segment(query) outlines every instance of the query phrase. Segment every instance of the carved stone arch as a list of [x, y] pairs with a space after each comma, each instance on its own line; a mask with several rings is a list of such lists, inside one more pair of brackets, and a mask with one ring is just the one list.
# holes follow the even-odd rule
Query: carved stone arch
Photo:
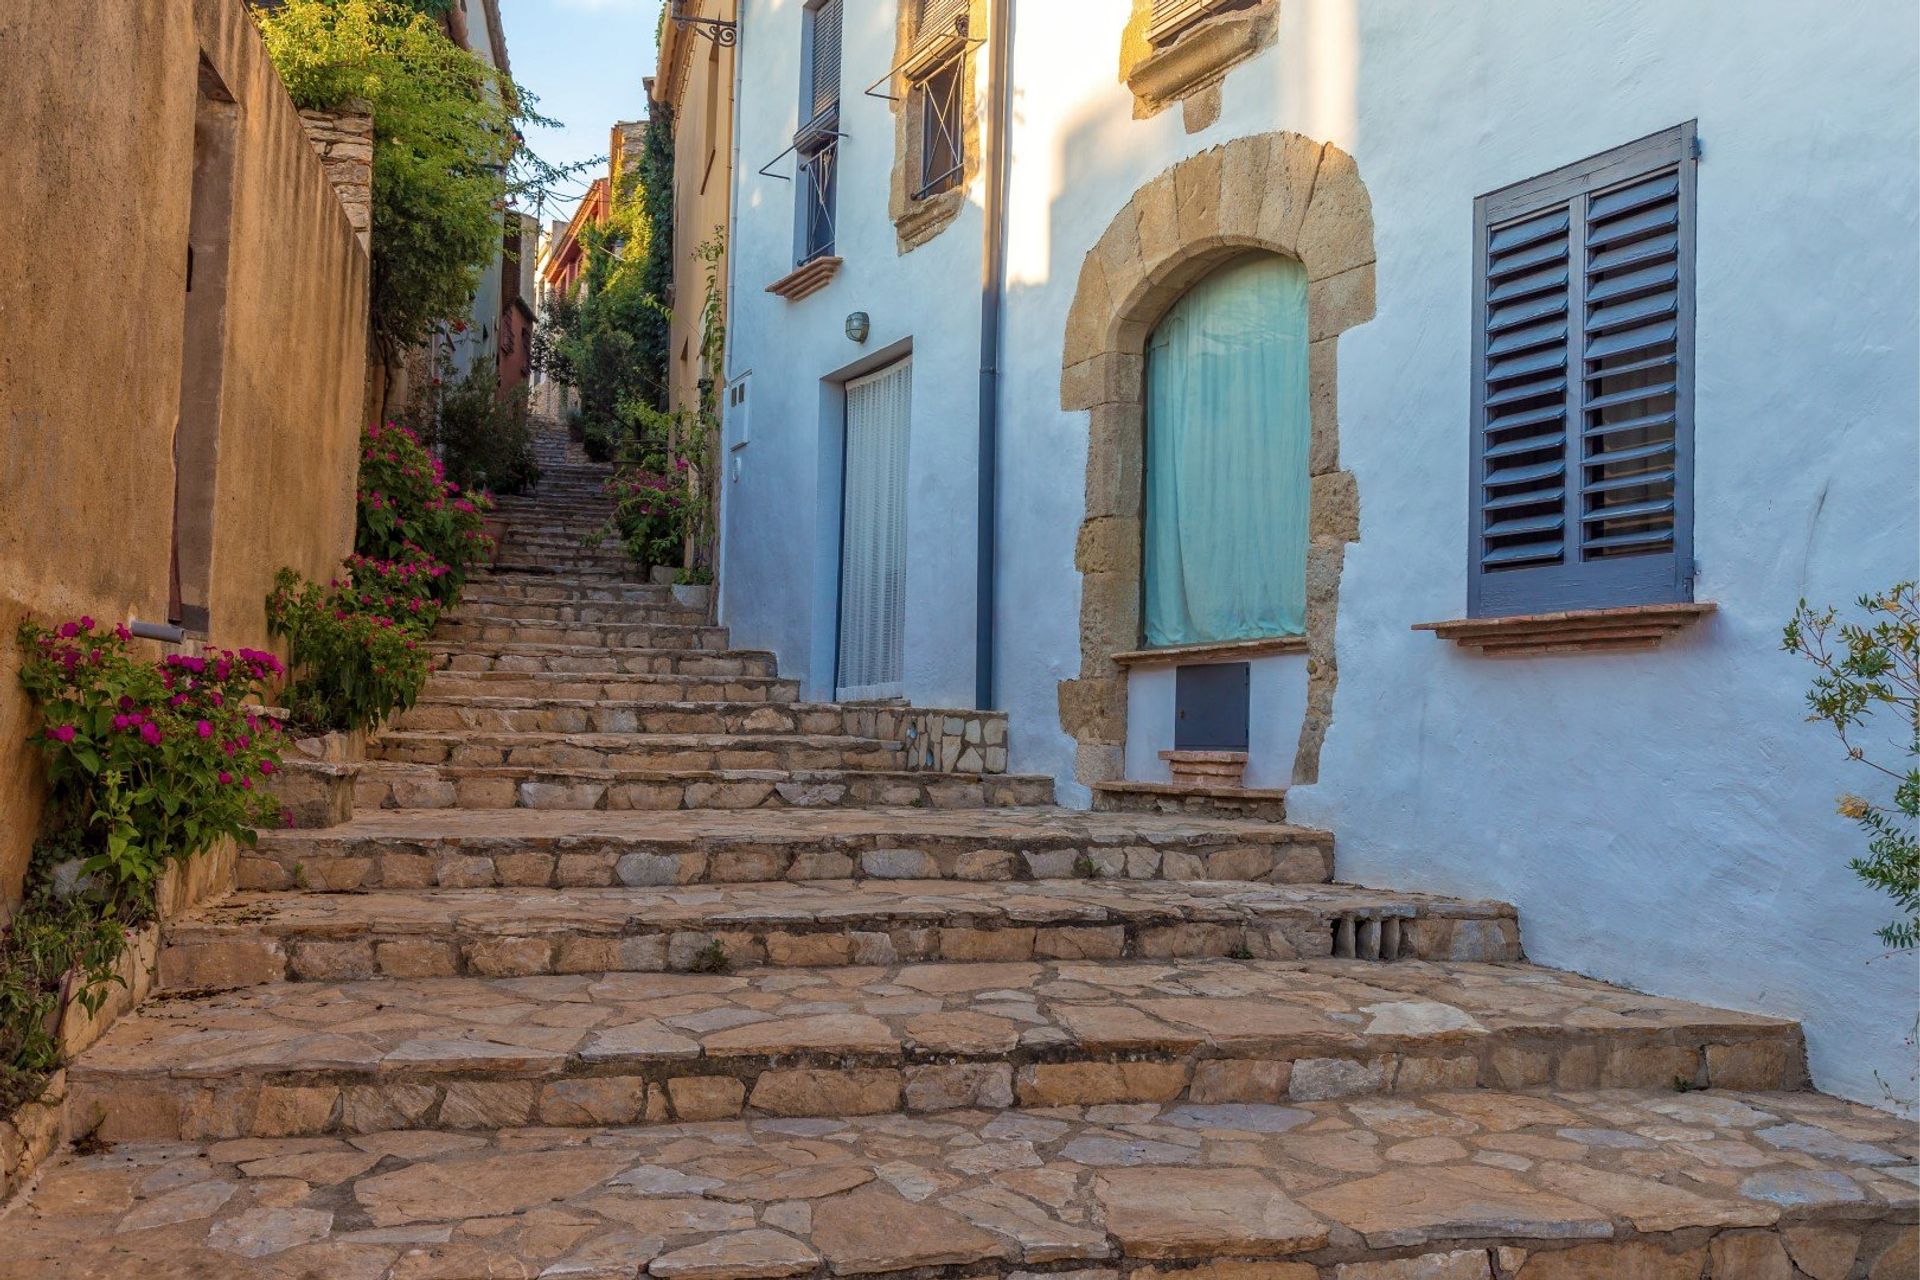
[[1352, 474], [1339, 469], [1335, 349], [1338, 335], [1375, 314], [1374, 248], [1370, 199], [1352, 158], [1337, 148], [1287, 131], [1243, 137], [1185, 159], [1137, 190], [1084, 260], [1066, 328], [1062, 381], [1062, 408], [1090, 411], [1085, 508], [1076, 548], [1076, 567], [1082, 575], [1080, 674], [1058, 688], [1062, 725], [1078, 742], [1076, 776], [1087, 785], [1122, 778], [1126, 732], [1126, 678], [1113, 656], [1139, 647], [1145, 416], [1143, 395], [1146, 341], [1155, 324], [1187, 289], [1224, 262], [1253, 249], [1299, 260], [1308, 275], [1310, 446], [1310, 541], [1307, 564], [1308, 707], [1291, 775], [1296, 784], [1315, 781], [1337, 677], [1334, 630], [1345, 544], [1359, 539], [1358, 498]]

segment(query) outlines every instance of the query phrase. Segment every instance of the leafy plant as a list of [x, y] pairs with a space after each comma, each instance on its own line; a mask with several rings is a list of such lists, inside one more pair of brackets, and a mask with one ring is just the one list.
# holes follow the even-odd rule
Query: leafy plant
[[697, 509], [697, 498], [688, 481], [688, 467], [683, 459], [667, 472], [658, 472], [639, 467], [622, 467], [604, 483], [605, 492], [614, 500], [615, 508], [611, 523], [633, 560], [645, 566], [679, 566], [690, 518]]
[[448, 477], [466, 489], [508, 494], [522, 493], [537, 483], [540, 473], [533, 452], [533, 436], [525, 391], [501, 398], [490, 371], [479, 365], [464, 378], [443, 385], [434, 402], [421, 404], [418, 414], [424, 437], [439, 449]]
[[469, 567], [492, 556], [493, 540], [484, 531], [484, 517], [492, 502], [484, 493], [463, 494], [460, 485], [446, 479], [444, 464], [429, 453], [417, 435], [405, 427], [392, 423], [370, 426], [363, 435], [359, 476], [356, 548], [360, 554], [381, 560], [445, 565], [448, 571], [434, 578], [432, 596], [446, 602], [456, 595]]
[[30, 622], [20, 626], [21, 678], [47, 722], [38, 737], [52, 789], [53, 811], [86, 851], [79, 870], [103, 883], [117, 902], [147, 893], [166, 865], [229, 838], [251, 845], [255, 827], [276, 820], [279, 811], [266, 789], [278, 762], [278, 726], [251, 705], [284, 670], [274, 655], [251, 650], [211, 650], [203, 656], [172, 655], [153, 663], [133, 656], [125, 627], [96, 632], [91, 617], [50, 630]]
[[388, 561], [355, 554], [342, 563], [346, 575], [334, 578], [329, 585], [342, 593], [354, 611], [372, 614], [384, 614], [428, 632], [438, 620], [441, 607], [437, 584], [451, 571], [448, 565], [432, 560]]
[[412, 706], [429, 675], [429, 654], [423, 642], [426, 628], [404, 614], [398, 617], [380, 602], [366, 608], [370, 593], [350, 576], [325, 585], [304, 581], [293, 570], [282, 568], [266, 604], [271, 633], [287, 638], [295, 677], [282, 694], [290, 715], [300, 728], [316, 732], [369, 729], [394, 712]]
[[667, 405], [669, 306], [672, 272], [672, 143], [670, 122], [658, 113], [646, 129], [638, 163], [620, 175], [604, 226], [588, 227], [581, 238], [586, 262], [576, 294], [553, 297], [533, 339], [534, 365], [578, 393], [580, 404], [576, 425], [590, 456], [603, 462], [623, 454], [643, 429], [642, 411], [662, 412]]
[[[1855, 601], [1864, 618], [1843, 622], [1834, 608], [1814, 609], [1803, 599], [1784, 631], [1783, 646], [1811, 661], [1819, 671], [1807, 696], [1811, 720], [1832, 725], [1849, 759], [1864, 764], [1892, 786], [1890, 804], [1849, 793], [1839, 799], [1838, 813], [1856, 822], [1867, 838], [1867, 854], [1848, 864], [1862, 880], [1892, 898], [1899, 916], [1875, 935], [1890, 948], [1912, 949], [1920, 945], [1920, 724], [1920, 592], [1913, 581], [1906, 580], [1877, 595], [1863, 595]], [[1892, 736], [1878, 747], [1860, 742], [1876, 712], [1893, 714]]]
[[59, 1023], [65, 994], [91, 1014], [97, 1012], [119, 979], [118, 962], [126, 944], [128, 927], [141, 923], [149, 913], [149, 900], [140, 896], [124, 902], [100, 892], [69, 885], [64, 894], [56, 880], [56, 869], [70, 867], [85, 855], [73, 831], [38, 842], [32, 853], [27, 894], [0, 936], [0, 1116], [37, 1096], [47, 1075], [61, 1066]]
[[388, 369], [440, 325], [465, 315], [482, 269], [500, 249], [505, 201], [514, 190], [550, 184], [565, 175], [526, 151], [520, 140], [526, 125], [548, 123], [531, 109], [534, 98], [512, 80], [449, 40], [431, 16], [447, 11], [447, 0], [285, 0], [253, 11], [271, 59], [298, 107], [327, 111], [362, 103], [372, 112], [374, 135], [371, 252], [371, 317], [374, 340]]

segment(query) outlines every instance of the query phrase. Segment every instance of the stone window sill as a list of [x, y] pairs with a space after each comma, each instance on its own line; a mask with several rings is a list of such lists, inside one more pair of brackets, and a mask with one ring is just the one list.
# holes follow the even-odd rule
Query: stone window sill
[[790, 301], [798, 301], [825, 287], [837, 273], [844, 260], [840, 257], [829, 255], [810, 260], [766, 287], [766, 291]]
[[1666, 637], [1702, 619], [1718, 607], [1711, 602], [1611, 607], [1493, 618], [1461, 619], [1414, 624], [1415, 631], [1428, 631], [1465, 647], [1479, 648], [1486, 656], [1533, 656], [1547, 654], [1645, 650], [1656, 647]]
[[1129, 71], [1126, 82], [1143, 107], [1154, 112], [1221, 78], [1226, 71], [1270, 42], [1276, 31], [1276, 5], [1264, 3], [1249, 9], [1231, 10], [1205, 19], [1167, 45], [1155, 48]]
[[1240, 640], [1159, 647], [1120, 652], [1112, 655], [1112, 661], [1121, 666], [1144, 665], [1185, 661], [1224, 661], [1280, 653], [1306, 653], [1308, 648], [1305, 636], [1289, 635]]
[[922, 198], [909, 200], [908, 210], [895, 219], [895, 228], [903, 252], [913, 249], [933, 238], [957, 217], [965, 202], [965, 190], [963, 186]]

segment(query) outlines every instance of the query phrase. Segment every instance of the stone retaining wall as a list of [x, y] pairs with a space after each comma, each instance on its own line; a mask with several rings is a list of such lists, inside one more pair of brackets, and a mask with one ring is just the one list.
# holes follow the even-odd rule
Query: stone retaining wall
[[881, 706], [872, 708], [867, 720], [859, 707], [848, 708], [847, 733], [902, 743], [907, 749], [906, 770], [923, 771], [1005, 773], [1008, 765], [1008, 720], [1005, 712], [928, 708]]

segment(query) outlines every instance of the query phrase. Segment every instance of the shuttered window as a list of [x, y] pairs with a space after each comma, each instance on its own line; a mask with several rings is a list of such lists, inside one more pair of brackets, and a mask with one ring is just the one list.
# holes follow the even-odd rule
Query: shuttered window
[[837, 147], [839, 124], [843, 0], [822, 0], [804, 11], [804, 64], [807, 72], [801, 95], [802, 124], [793, 141], [797, 159], [796, 266], [832, 253], [835, 246], [835, 216], [837, 200]]
[[940, 40], [964, 34], [964, 24], [969, 12], [969, 0], [914, 0], [913, 47], [918, 49]]
[[808, 86], [803, 103], [803, 111], [811, 119], [817, 119], [829, 111], [837, 112], [840, 97], [843, 0], [823, 0], [807, 11]]
[[1469, 614], [1480, 617], [1692, 599], [1691, 527], [1694, 127], [1691, 122], [1476, 201], [1475, 372]]
[[1225, 7], [1225, 0], [1153, 0], [1149, 22], [1149, 40], [1156, 45], [1171, 42], [1187, 27], [1213, 10]]

